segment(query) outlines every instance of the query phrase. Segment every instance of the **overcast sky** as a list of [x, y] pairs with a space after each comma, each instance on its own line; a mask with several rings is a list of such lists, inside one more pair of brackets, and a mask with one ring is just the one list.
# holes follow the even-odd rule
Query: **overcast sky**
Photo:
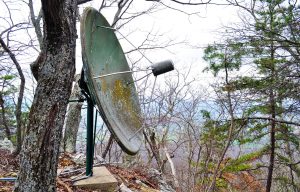
[[[236, 10], [231, 7], [221, 6], [186, 6], [178, 5], [176, 8], [189, 13], [197, 12], [199, 14], [188, 15], [182, 12], [165, 8], [159, 7], [159, 11], [149, 14], [144, 15], [135, 19], [119, 31], [124, 35], [126, 35], [130, 42], [137, 46], [144, 40], [145, 36], [148, 32], [156, 33], [159, 37], [154, 41], [158, 44], [171, 39], [175, 42], [180, 42], [184, 41], [188, 44], [181, 44], [170, 47], [166, 50], [157, 50], [144, 52], [146, 56], [155, 63], [163, 60], [170, 59], [174, 61], [176, 68], [180, 71], [185, 71], [190, 65], [192, 68], [191, 78], [196, 77], [202, 80], [202, 84], [206, 84], [212, 79], [212, 75], [207, 73], [202, 74], [202, 69], [207, 65], [202, 59], [203, 47], [215, 41], [217, 42], [220, 37], [219, 30], [223, 25], [227, 25], [237, 20]], [[13, 3], [13, 18], [16, 22], [28, 22], [28, 14], [29, 8], [23, 2]], [[134, 12], [144, 10], [153, 3], [141, 0], [135, 2], [129, 12]], [[76, 59], [77, 73], [81, 72], [81, 67], [82, 63], [80, 45], [80, 40], [78, 38]], [[103, 14], [111, 24], [113, 16], [116, 10], [116, 6], [111, 8], [104, 9]], [[80, 11], [80, 15], [85, 7], [91, 6], [97, 9], [100, 7], [101, 1], [92, 1], [81, 6]], [[129, 50], [134, 48], [124, 39], [119, 41], [125, 51]], [[22, 68], [29, 68], [28, 64], [36, 58], [29, 54], [23, 61], [27, 61]], [[40, 8], [40, 1], [35, 1], [35, 9], [37, 14]], [[7, 15], [7, 10], [2, 2], [1, 9], [6, 11], [1, 12], [1, 16]], [[151, 64], [145, 59], [139, 63], [145, 67]], [[131, 58], [139, 57], [140, 53], [135, 53]], [[5, 23], [0, 27], [1, 31], [6, 27]], [[27, 33], [24, 37], [20, 34], [19, 38], [28, 38]], [[79, 33], [79, 22], [77, 32]], [[37, 51], [33, 53], [37, 56]], [[117, 34], [120, 39], [121, 36]]]
[[[222, 26], [231, 24], [237, 20], [237, 11], [233, 7], [219, 6], [186, 6], [178, 5], [176, 8], [192, 14], [196, 12], [199, 14], [188, 15], [182, 12], [160, 7], [160, 10], [154, 13], [145, 15], [135, 19], [119, 31], [124, 35], [126, 35], [130, 42], [137, 46], [144, 40], [146, 34], [150, 31], [161, 35], [157, 40], [157, 44], [171, 39], [177, 42], [185, 41], [188, 44], [180, 44], [168, 48], [168, 51], [162, 50], [147, 51], [145, 54], [153, 63], [168, 59], [173, 60], [177, 69], [181, 71], [187, 70], [190, 65], [192, 68], [192, 72], [190, 76], [202, 80], [202, 84], [207, 85], [212, 79], [212, 75], [208, 73], [201, 73], [206, 64], [202, 59], [203, 47], [214, 42], [218, 42], [218, 38], [220, 38], [219, 30]], [[134, 12], [146, 9], [153, 2], [141, 1], [136, 1], [135, 3], [129, 11]], [[113, 13], [115, 12], [115, 8], [109, 8], [101, 12], [107, 19], [111, 23], [113, 19]], [[133, 48], [126, 40], [122, 40], [120, 35], [116, 33], [120, 39], [120, 42], [125, 52]], [[77, 46], [77, 73], [80, 73], [81, 59], [80, 46]], [[100, 7], [100, 1], [93, 1], [85, 4], [81, 7], [91, 6], [97, 9]], [[142, 60], [141, 64], [144, 66], [148, 66], [151, 64], [146, 60]], [[140, 57], [140, 53], [135, 53], [136, 57]], [[80, 13], [84, 10], [81, 8]]]

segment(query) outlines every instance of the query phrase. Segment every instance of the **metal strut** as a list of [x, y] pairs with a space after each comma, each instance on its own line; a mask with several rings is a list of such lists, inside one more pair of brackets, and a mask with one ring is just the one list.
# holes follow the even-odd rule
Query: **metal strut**
[[94, 108], [94, 104], [89, 91], [86, 83], [84, 80], [84, 72], [82, 69], [81, 76], [81, 77], [79, 81], [79, 86], [82, 90], [83, 95], [86, 97], [87, 103], [87, 127], [86, 154], [86, 176], [92, 176], [93, 174], [93, 165], [94, 147], [93, 128], [93, 124]]

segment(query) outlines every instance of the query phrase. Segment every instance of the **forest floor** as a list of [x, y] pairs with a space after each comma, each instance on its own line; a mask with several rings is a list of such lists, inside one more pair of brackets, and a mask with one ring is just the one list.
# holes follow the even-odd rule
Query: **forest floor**
[[[117, 180], [119, 188], [116, 189], [116, 191], [120, 191], [119, 189], [125, 186], [132, 191], [156, 192], [160, 190], [156, 179], [148, 175], [146, 169], [142, 167], [134, 168], [123, 168], [116, 165], [112, 165], [106, 164], [102, 166], [104, 166], [112, 173]], [[57, 192], [90, 192], [94, 190], [81, 189], [73, 186], [73, 180], [85, 174], [85, 168], [83, 165], [79, 165], [74, 162], [71, 155], [67, 154], [62, 154], [59, 158], [59, 163], [58, 168], [62, 171], [58, 174], [57, 181]], [[0, 148], [0, 178], [16, 178], [19, 168], [19, 163], [17, 158], [13, 158], [8, 151], [2, 150]], [[14, 183], [13, 181], [0, 181], [0, 192], [4, 192], [13, 191]]]

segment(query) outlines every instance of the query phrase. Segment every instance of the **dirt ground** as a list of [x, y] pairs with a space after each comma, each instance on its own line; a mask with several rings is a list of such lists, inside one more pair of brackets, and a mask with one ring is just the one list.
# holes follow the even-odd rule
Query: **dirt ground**
[[[114, 175], [118, 182], [119, 186], [123, 183], [123, 184], [133, 191], [158, 191], [158, 185], [153, 178], [149, 177], [146, 173], [146, 169], [142, 167], [136, 168], [123, 168], [119, 166], [106, 164], [104, 166]], [[72, 156], [68, 154], [62, 154], [59, 159], [59, 163], [58, 168], [62, 170], [59, 174], [57, 178], [57, 192], [90, 192], [94, 190], [81, 189], [73, 186], [73, 180], [85, 174], [85, 167], [81, 165], [77, 165], [72, 159]], [[0, 150], [0, 157], [1, 155], [0, 164], [0, 178], [16, 178], [18, 171], [18, 159], [11, 156], [9, 152], [10, 151]], [[0, 192], [4, 192], [13, 191], [14, 181], [0, 181]], [[119, 191], [118, 187], [115, 191]]]

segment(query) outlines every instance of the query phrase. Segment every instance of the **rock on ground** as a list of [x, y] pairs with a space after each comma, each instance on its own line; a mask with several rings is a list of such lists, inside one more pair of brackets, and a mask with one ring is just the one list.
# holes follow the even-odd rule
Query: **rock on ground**
[[161, 174], [158, 170], [154, 169], [149, 169], [148, 173], [150, 177], [152, 177], [159, 185], [160, 191], [163, 192], [176, 192], [171, 186], [167, 184], [165, 180], [163, 178]]
[[14, 147], [11, 141], [6, 138], [3, 139], [5, 140], [0, 140], [0, 149], [6, 150], [10, 150], [8, 151], [13, 152], [14, 151]]

